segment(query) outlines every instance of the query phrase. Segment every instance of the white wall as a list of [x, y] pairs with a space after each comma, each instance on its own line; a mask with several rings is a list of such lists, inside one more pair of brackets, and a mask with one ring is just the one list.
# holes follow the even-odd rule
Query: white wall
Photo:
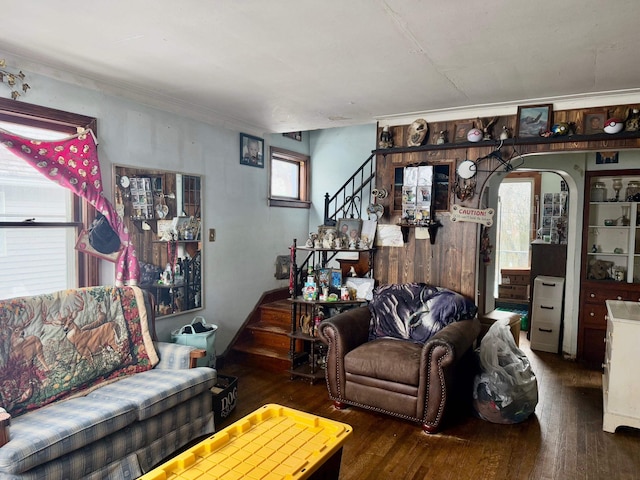
[[[311, 209], [309, 221], [309, 231], [317, 231], [317, 226], [322, 224], [324, 219], [324, 198], [326, 193], [333, 195], [346, 181], [367, 159], [376, 148], [376, 123], [358, 126], [320, 130], [311, 132], [310, 152], [312, 159], [311, 197], [313, 205]], [[363, 198], [365, 207], [370, 203]], [[366, 216], [366, 212], [361, 213]]]

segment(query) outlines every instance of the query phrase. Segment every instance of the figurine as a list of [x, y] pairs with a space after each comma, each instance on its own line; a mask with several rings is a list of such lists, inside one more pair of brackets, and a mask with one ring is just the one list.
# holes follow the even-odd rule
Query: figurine
[[499, 118], [497, 115], [490, 120], [487, 118], [482, 118], [478, 117], [477, 119], [479, 123], [479, 127], [483, 134], [482, 140], [486, 141], [493, 139], [492, 131], [493, 127]]
[[379, 144], [379, 148], [389, 148], [393, 147], [393, 138], [389, 130], [389, 126], [384, 126], [380, 135]]
[[428, 126], [427, 122], [423, 119], [417, 119], [409, 126], [408, 131], [408, 135], [407, 146], [417, 146], [421, 145], [425, 138], [427, 134], [428, 130]]
[[501, 140], [505, 140], [511, 138], [511, 132], [509, 128], [505, 125], [503, 125], [502, 128], [502, 130], [500, 134], [500, 138]]
[[315, 245], [316, 239], [318, 238], [318, 234], [314, 232], [310, 232], [309, 236], [305, 244], [305, 247], [309, 248], [313, 248]]
[[436, 144], [441, 145], [447, 143], [447, 132], [445, 131], [440, 131], [439, 135], [436, 141]]
[[629, 110], [625, 124], [625, 131], [636, 131], [640, 130], [640, 110], [635, 108]]

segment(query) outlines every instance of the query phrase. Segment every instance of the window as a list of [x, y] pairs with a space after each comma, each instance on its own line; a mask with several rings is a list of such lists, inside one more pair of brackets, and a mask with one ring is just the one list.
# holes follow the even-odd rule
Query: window
[[[45, 178], [25, 161], [13, 155], [5, 148], [0, 145], [0, 270], [3, 274], [0, 278], [0, 298], [31, 295], [80, 286], [99, 284], [97, 260], [75, 251], [74, 247], [80, 226], [90, 223], [94, 209], [80, 199], [74, 196], [72, 192]], [[27, 137], [51, 140], [65, 137], [76, 132], [76, 126], [90, 127], [95, 130], [95, 119], [0, 98], [0, 128]]]
[[309, 164], [310, 160], [309, 156], [271, 146], [270, 151], [270, 164], [269, 205], [279, 207], [310, 208], [309, 183]]

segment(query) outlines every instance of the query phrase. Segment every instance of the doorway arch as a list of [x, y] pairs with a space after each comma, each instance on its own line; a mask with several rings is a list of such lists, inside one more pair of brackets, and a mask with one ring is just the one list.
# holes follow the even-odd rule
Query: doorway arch
[[[569, 193], [567, 248], [567, 263], [565, 277], [565, 292], [563, 306], [563, 332], [561, 350], [564, 356], [575, 359], [577, 352], [578, 322], [579, 314], [580, 257], [582, 234], [582, 208], [584, 197], [584, 176], [587, 163], [587, 153], [561, 153], [554, 154], [535, 154], [523, 155], [519, 161], [514, 162], [514, 171], [552, 172], [558, 174], [566, 183]], [[495, 251], [490, 265], [484, 265], [479, 258], [478, 273], [478, 291], [485, 301], [480, 303], [484, 305], [487, 312], [493, 309], [493, 296], [495, 264]], [[484, 208], [497, 208], [497, 189], [509, 172], [497, 171], [490, 174], [480, 190], [480, 205]], [[496, 245], [496, 229], [489, 230], [489, 237], [492, 245]], [[495, 191], [495, 195], [490, 194]]]

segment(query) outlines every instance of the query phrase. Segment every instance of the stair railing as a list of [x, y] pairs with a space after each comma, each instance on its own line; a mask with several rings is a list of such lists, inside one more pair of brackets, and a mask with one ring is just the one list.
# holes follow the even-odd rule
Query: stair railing
[[[339, 189], [331, 198], [328, 193], [325, 194], [324, 225], [336, 225], [338, 218], [361, 218], [362, 213], [366, 212], [372, 198], [373, 182], [375, 178], [375, 154], [372, 153], [368, 158], [356, 171]], [[304, 279], [307, 273], [309, 263], [314, 257], [313, 252], [309, 252], [299, 265], [294, 261], [290, 267], [293, 271], [293, 282], [291, 294], [295, 297], [300, 294], [299, 286], [304, 284]], [[323, 260], [327, 261], [337, 254], [332, 253], [330, 257]], [[296, 239], [292, 247], [296, 249]]]
[[375, 177], [375, 154], [372, 154], [340, 188], [331, 198], [327, 192], [325, 195], [324, 218], [324, 225], [336, 225], [338, 218], [360, 218], [362, 213], [366, 211], [372, 197], [372, 191], [374, 188], [373, 181]]

